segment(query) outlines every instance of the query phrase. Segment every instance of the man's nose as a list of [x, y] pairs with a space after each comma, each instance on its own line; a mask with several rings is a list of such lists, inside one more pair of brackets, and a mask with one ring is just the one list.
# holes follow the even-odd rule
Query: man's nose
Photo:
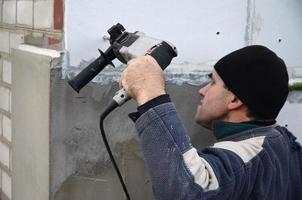
[[206, 92], [207, 93], [210, 83], [209, 83], [204, 86], [200, 88], [199, 93], [201, 96], [205, 96]]

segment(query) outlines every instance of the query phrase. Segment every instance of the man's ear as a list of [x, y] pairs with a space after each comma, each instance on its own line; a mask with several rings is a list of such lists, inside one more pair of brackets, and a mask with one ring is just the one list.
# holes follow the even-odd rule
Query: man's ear
[[228, 109], [231, 110], [235, 110], [243, 106], [243, 104], [241, 100], [237, 97], [234, 95], [231, 100], [232, 101], [228, 103]]

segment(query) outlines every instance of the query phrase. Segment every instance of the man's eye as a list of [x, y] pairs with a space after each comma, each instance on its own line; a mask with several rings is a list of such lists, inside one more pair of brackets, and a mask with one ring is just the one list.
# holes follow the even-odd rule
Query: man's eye
[[213, 81], [212, 76], [212, 74], [208, 74], [207, 73], [206, 78], [205, 84], [209, 84]]

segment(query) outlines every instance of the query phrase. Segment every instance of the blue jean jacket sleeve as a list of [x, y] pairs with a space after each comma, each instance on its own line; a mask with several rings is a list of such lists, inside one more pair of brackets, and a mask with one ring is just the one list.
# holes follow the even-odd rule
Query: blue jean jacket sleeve
[[151, 109], [140, 117], [136, 122], [136, 127], [139, 133], [143, 152], [152, 180], [153, 189], [156, 199], [199, 199], [194, 197], [200, 196], [201, 190], [194, 182], [193, 178], [184, 163], [182, 153], [187, 151], [192, 147], [188, 137], [187, 137], [186, 132], [175, 111], [173, 104], [169, 103], [166, 103]]

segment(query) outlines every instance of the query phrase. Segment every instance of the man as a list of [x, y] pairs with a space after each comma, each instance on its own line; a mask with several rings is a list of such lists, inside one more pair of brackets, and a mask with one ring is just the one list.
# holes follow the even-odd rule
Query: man
[[165, 91], [165, 86], [163, 72], [152, 57], [146, 56], [130, 61], [121, 78], [120, 84], [138, 104], [138, 113], [132, 114], [140, 139], [143, 153], [152, 179], [153, 189], [156, 199], [172, 200], [181, 199], [302, 199], [302, 154], [300, 144], [295, 141], [295, 137], [285, 128], [277, 125], [275, 120], [286, 100], [288, 93], [288, 75], [283, 60], [266, 47], [254, 45], [240, 49], [225, 56], [216, 63], [211, 75], [211, 82], [199, 90], [201, 100], [196, 112], [195, 119], [198, 124], [213, 130], [214, 134], [218, 141], [213, 146], [197, 151], [192, 145], [174, 107]]

